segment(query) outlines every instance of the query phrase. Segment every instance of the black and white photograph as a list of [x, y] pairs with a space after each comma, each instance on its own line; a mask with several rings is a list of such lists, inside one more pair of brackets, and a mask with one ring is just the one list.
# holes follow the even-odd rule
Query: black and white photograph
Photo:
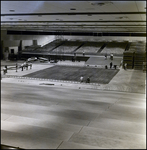
[[92, 1], [68, 0], [62, 1], [58, 0], [36, 1], [1, 1], [1, 149], [146, 149], [146, 50], [146, 0], [102, 1]]

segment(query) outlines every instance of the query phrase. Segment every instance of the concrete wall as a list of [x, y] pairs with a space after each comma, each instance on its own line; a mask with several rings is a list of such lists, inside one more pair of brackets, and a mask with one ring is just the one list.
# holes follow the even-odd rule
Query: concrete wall
[[22, 40], [22, 50], [26, 47], [24, 46], [29, 46], [33, 45], [33, 41], [31, 40]]
[[9, 54], [11, 54], [11, 49], [15, 50], [14, 51], [14, 54], [17, 54], [18, 52], [18, 46], [14, 47], [9, 47]]
[[136, 41], [142, 41], [146, 42], [146, 37], [117, 37], [113, 36], [115, 37], [110, 36], [112, 37], [108, 36], [97, 36], [99, 37], [93, 36], [63, 36], [64, 39], [73, 40], [79, 40], [83, 41], [81, 40], [86, 41], [84, 40], [91, 41], [109, 41], [113, 40], [120, 41], [125, 41], [123, 40], [131, 42]]
[[55, 37], [54, 35], [50, 36], [46, 35], [7, 35], [7, 31], [5, 30], [1, 30], [1, 51], [5, 58], [6, 56], [7, 58], [8, 53], [10, 53], [9, 49], [7, 52], [5, 52], [6, 48], [10, 49], [9, 47], [17, 47], [17, 51], [16, 48], [15, 49], [15, 53], [19, 52], [18, 51], [18, 48], [20, 45], [21, 40], [22, 42], [21, 48], [22, 50], [26, 47], [24, 46], [29, 46], [33, 45], [33, 41], [36, 41], [37, 45], [41, 45], [42, 46], [50, 42], [54, 41]]
[[17, 46], [18, 47], [20, 43], [20, 40], [12, 40], [14, 41], [8, 40], [4, 40], [3, 43], [4, 43], [3, 46], [6, 47], [14, 47], [12, 46], [16, 47]]
[[[7, 35], [7, 31], [6, 30], [2, 30], [1, 33], [1, 40], [4, 41], [18, 41], [22, 40], [25, 41], [25, 40], [27, 41], [23, 43], [26, 44], [22, 46], [26, 46], [33, 45], [33, 40], [37, 40], [37, 44], [42, 46], [54, 40], [55, 38], [55, 36], [53, 35], [49, 36], [51, 35]], [[27, 43], [28, 41], [28, 45]]]

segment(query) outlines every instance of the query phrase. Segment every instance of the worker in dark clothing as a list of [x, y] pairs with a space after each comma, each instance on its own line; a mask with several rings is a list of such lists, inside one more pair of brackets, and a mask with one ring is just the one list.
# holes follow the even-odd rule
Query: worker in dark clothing
[[21, 64], [22, 71], [21, 69], [22, 72], [24, 68], [24, 64]]
[[105, 55], [105, 59], [107, 59], [107, 52]]
[[4, 66], [3, 71], [4, 76], [6, 73], [6, 68]]
[[83, 50], [83, 56], [85, 56], [85, 52]]
[[7, 73], [7, 65], [5, 65], [5, 73]]
[[88, 77], [86, 81], [86, 83], [90, 83], [90, 78]]
[[112, 67], [113, 63], [111, 61], [110, 64], [110, 70]]
[[16, 65], [16, 71], [17, 73], [18, 66], [17, 62]]

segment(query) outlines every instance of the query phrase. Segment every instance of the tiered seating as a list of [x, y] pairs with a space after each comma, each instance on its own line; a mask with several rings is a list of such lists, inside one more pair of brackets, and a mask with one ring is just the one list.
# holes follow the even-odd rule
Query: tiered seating
[[65, 41], [64, 43], [52, 51], [52, 52], [57, 53], [73, 53], [73, 51], [74, 51], [84, 42], [80, 41]]
[[61, 44], [61, 41], [55, 40], [41, 47], [36, 48], [34, 52], [37, 53], [44, 53], [52, 51], [52, 49], [57, 48], [55, 47], [59, 45], [60, 42]]
[[103, 47], [105, 48], [100, 52], [103, 54], [107, 53], [108, 54], [112, 54], [110, 53], [117, 54], [123, 54], [123, 52], [124, 52], [127, 45], [127, 42], [110, 42], [105, 46], [107, 47]]
[[130, 67], [128, 68], [132, 68], [140, 70], [143, 69], [143, 63], [146, 62], [146, 43], [141, 42], [137, 41], [139, 42], [135, 41], [137, 42], [132, 42], [128, 51], [124, 52], [124, 56], [123, 57], [124, 63], [127, 63]]
[[134, 69], [138, 69], [139, 70], [143, 69], [143, 62], [146, 62], [146, 43], [141, 42], [137, 41], [139, 42], [132, 42], [130, 47], [129, 51], [134, 51]]
[[39, 45], [33, 45], [29, 46], [26, 46], [25, 49], [21, 50], [24, 52], [30, 52], [34, 51], [39, 47], [41, 46]]
[[129, 69], [133, 69], [134, 65], [134, 61], [133, 63], [134, 59], [134, 52], [132, 51], [125, 51], [123, 54], [123, 66], [126, 62], [127, 64], [127, 68]]
[[38, 47], [35, 51], [36, 53], [39, 52], [39, 53], [42, 52], [47, 52], [47, 50], [45, 48], [41, 47], [39, 49]]
[[145, 51], [146, 49], [146, 43], [140, 42], [132, 42], [130, 46], [129, 51], [136, 51], [140, 52], [141, 51]]
[[140, 51], [141, 52], [137, 52], [139, 51], [135, 52], [134, 57], [134, 69], [141, 70], [143, 69], [143, 64], [146, 63], [146, 52]]
[[101, 48], [104, 43], [105, 42], [93, 42], [89, 41], [91, 42], [88, 41], [83, 43], [85, 44], [81, 46], [83, 47], [81, 47], [75, 52], [78, 53], [82, 53], [84, 51], [86, 53], [90, 53], [88, 54], [92, 53], [90, 54], [96, 54], [100, 48]]
[[42, 47], [43, 51], [46, 50], [44, 51], [49, 52], [52, 51], [55, 47], [56, 49], [56, 45], [57, 46], [62, 42], [58, 40], [55, 40], [47, 44]]

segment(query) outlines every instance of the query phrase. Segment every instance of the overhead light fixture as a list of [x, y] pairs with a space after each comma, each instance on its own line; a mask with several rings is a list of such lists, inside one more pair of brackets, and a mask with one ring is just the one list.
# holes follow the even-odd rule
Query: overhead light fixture
[[92, 5], [97, 5], [102, 6], [106, 4], [104, 3], [92, 3]]
[[110, 5], [114, 3], [112, 2], [92, 2], [89, 4], [93, 5], [97, 5], [99, 6]]
[[70, 10], [77, 10], [74, 8], [70, 8]]
[[129, 17], [125, 16], [120, 16], [122, 17], [116, 17], [116, 19], [127, 19]]
[[15, 10], [8, 10], [11, 12], [15, 12]]

